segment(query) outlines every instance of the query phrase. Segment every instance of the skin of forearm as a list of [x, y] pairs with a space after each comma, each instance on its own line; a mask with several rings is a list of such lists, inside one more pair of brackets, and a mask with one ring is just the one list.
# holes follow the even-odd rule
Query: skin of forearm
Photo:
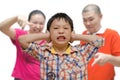
[[12, 39], [16, 38], [15, 37], [15, 33], [14, 29], [11, 28], [13, 24], [17, 21], [17, 16], [16, 16], [9, 18], [5, 20], [0, 23], [0, 29], [2, 33], [3, 33]]
[[0, 28], [1, 32], [3, 29], [5, 31], [7, 28], [8, 30], [10, 26], [11, 27], [17, 20], [17, 16], [16, 16], [9, 18], [5, 20], [0, 23]]
[[108, 56], [109, 60], [108, 62], [114, 65], [115, 66], [120, 67], [120, 56], [114, 56], [110, 55]]
[[75, 38], [73, 39], [78, 40], [89, 42], [94, 41], [97, 39], [98, 39], [102, 38], [95, 35], [83, 35], [78, 34], [74, 35]]
[[32, 42], [45, 39], [46, 41], [49, 37], [49, 35], [45, 33], [33, 33], [35, 34], [31, 34], [23, 35], [18, 38], [20, 43], [23, 48], [27, 48], [31, 42]]

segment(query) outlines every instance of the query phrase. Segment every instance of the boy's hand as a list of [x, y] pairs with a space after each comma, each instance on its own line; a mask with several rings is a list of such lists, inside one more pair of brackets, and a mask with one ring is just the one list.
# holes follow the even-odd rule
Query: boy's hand
[[74, 40], [75, 35], [75, 31], [72, 31], [71, 35], [71, 39], [70, 42], [72, 43]]
[[47, 37], [46, 40], [49, 44], [51, 42], [50, 35], [49, 31], [46, 30]]

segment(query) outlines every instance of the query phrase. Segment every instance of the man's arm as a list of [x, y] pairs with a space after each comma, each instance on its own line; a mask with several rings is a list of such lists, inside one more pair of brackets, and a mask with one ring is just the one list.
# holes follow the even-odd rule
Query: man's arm
[[102, 53], [99, 53], [95, 54], [95, 59], [93, 63], [92, 64], [93, 67], [95, 64], [104, 65], [105, 63], [109, 63], [114, 65], [115, 66], [120, 67], [120, 56], [115, 56], [107, 54]]

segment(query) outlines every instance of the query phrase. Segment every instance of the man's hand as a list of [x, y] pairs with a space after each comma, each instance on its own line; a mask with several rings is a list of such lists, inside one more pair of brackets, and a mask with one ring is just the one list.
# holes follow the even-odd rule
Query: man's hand
[[103, 65], [109, 61], [109, 56], [111, 55], [102, 53], [96, 53], [94, 58], [95, 58], [93, 63], [92, 64], [93, 67], [95, 64]]

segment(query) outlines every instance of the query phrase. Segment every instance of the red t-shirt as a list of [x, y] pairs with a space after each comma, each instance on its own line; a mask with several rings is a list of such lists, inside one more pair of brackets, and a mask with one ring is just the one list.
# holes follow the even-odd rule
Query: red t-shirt
[[[104, 46], [101, 47], [98, 52], [101, 52], [106, 54], [110, 54], [116, 56], [120, 56], [120, 38], [119, 34], [115, 31], [110, 29], [106, 29], [104, 33], [100, 34], [96, 34], [105, 38], [105, 42]], [[91, 59], [88, 65], [88, 80], [114, 80], [115, 73], [114, 70], [114, 66], [112, 64], [106, 63], [105, 65], [101, 66], [97, 64], [96, 64], [92, 67], [91, 65], [94, 59]], [[86, 34], [87, 31], [84, 31], [83, 34]], [[81, 42], [82, 45], [84, 42]]]

